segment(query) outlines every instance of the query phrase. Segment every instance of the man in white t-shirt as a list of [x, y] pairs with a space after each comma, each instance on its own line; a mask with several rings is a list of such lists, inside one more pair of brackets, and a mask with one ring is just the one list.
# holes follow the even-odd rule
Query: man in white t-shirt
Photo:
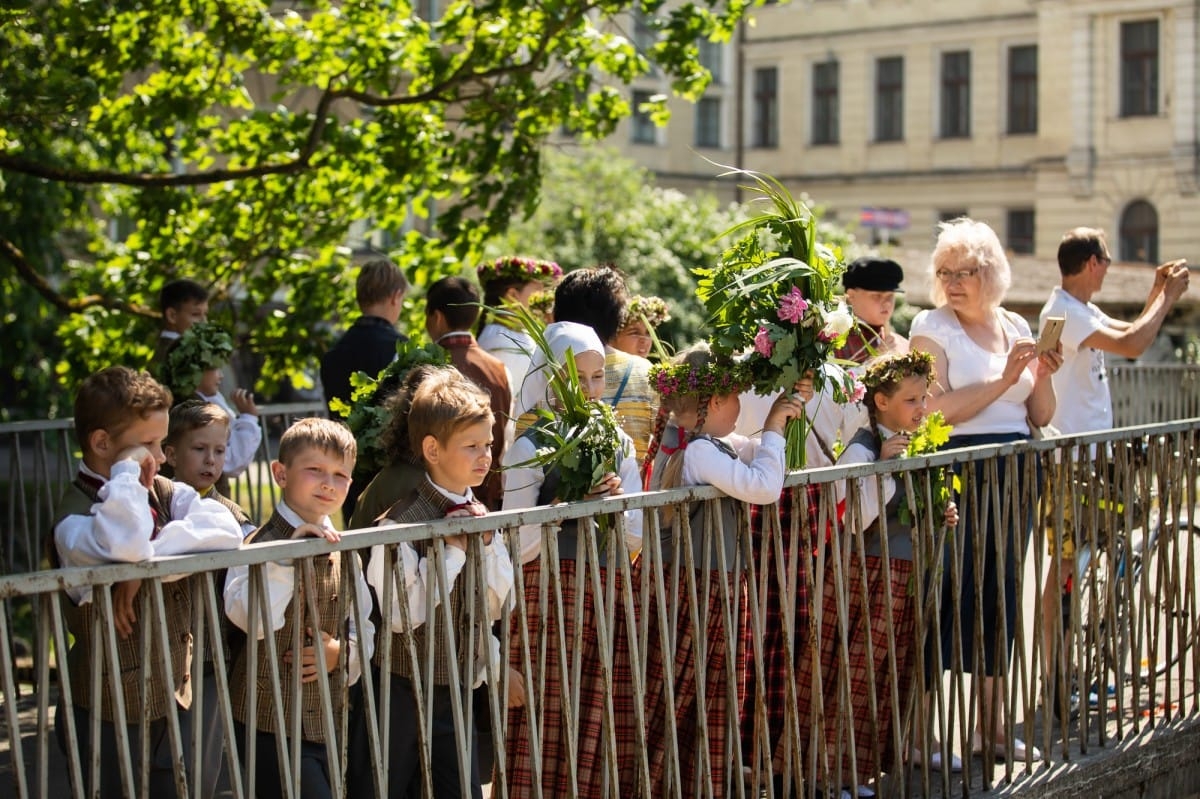
[[[1115, 319], [1104, 313], [1090, 300], [1101, 288], [1111, 262], [1103, 230], [1081, 227], [1066, 232], [1060, 243], [1057, 256], [1062, 277], [1061, 286], [1054, 289], [1039, 315], [1040, 328], [1045, 326], [1048, 317], [1062, 317], [1064, 321], [1061, 337], [1063, 365], [1052, 377], [1056, 396], [1060, 398], [1051, 425], [1063, 435], [1110, 429], [1113, 424], [1112, 404], [1105, 363], [1105, 352], [1136, 359], [1154, 342], [1170, 310], [1188, 287], [1188, 269], [1183, 259], [1159, 265], [1143, 311], [1131, 323]], [[1059, 577], [1055, 532], [1049, 523], [1055, 514], [1048, 509], [1046, 531], [1051, 558], [1043, 600], [1047, 651], [1059, 606], [1057, 600], [1063, 584]], [[1074, 570], [1073, 522], [1069, 508], [1065, 508], [1062, 539], [1062, 573], [1070, 575]]]

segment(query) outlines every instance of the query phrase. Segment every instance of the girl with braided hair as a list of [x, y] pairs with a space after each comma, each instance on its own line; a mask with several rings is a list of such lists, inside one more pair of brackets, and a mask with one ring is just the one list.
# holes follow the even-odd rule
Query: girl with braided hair
[[[749, 624], [740, 541], [747, 533], [746, 503], [773, 503], [779, 499], [786, 471], [784, 459], [784, 425], [802, 411], [802, 398], [786, 393], [777, 398], [766, 418], [761, 443], [733, 434], [740, 408], [739, 393], [750, 384], [741, 365], [717, 358], [704, 343], [681, 352], [671, 364], [655, 366], [650, 378], [662, 401], [644, 466], [646, 489], [662, 489], [691, 485], [713, 485], [729, 495], [721, 500], [690, 503], [686, 520], [664, 511], [659, 542], [646, 541], [638, 570], [649, 570], [650, 598], [642, 611], [649, 637], [646, 652], [646, 716], [650, 780], [646, 796], [674, 795], [667, 770], [671, 741], [680, 754], [679, 773], [683, 795], [707, 795], [700, 782], [710, 778], [713, 797], [728, 796], [733, 772], [728, 768], [738, 744], [738, 717], [744, 693]], [[795, 387], [804, 401], [812, 397], [812, 381], [804, 380]], [[673, 704], [665, 690], [669, 672], [673, 686]], [[661, 603], [667, 610], [665, 618], [656, 611]], [[694, 575], [686, 575], [687, 564], [694, 566]], [[692, 609], [690, 596], [697, 596], [697, 607]], [[660, 589], [665, 603], [657, 601]]]
[[[917, 606], [926, 577], [914, 565], [914, 503], [907, 502], [902, 479], [887, 475], [855, 478], [847, 497], [842, 536], [828, 552], [823, 572], [815, 576], [813, 652], [797, 665], [797, 687], [809, 700], [800, 702], [802, 744], [807, 744], [814, 722], [819, 730], [811, 745], [818, 767], [809, 779], [835, 787], [853, 785], [857, 796], [871, 795], [863, 786], [874, 781], [881, 770], [898, 771], [897, 731], [912, 691], [917, 641]], [[906, 456], [910, 438], [925, 418], [929, 387], [934, 379], [933, 358], [924, 352], [913, 352], [885, 355], [870, 366], [862, 379], [869, 422], [852, 434], [837, 464], [873, 463]], [[955, 526], [958, 516], [954, 502], [941, 507], [943, 525]], [[839, 609], [839, 584], [845, 608]], [[849, 682], [848, 689], [841, 685], [842, 673]], [[821, 695], [812, 691], [819, 682]]]

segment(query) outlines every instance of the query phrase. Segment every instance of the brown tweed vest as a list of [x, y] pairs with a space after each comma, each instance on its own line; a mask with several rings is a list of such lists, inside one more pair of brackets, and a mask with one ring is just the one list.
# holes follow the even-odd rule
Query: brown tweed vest
[[[285, 612], [284, 624], [274, 635], [278, 664], [286, 734], [291, 728], [297, 705], [301, 714], [301, 737], [307, 741], [324, 742], [333, 731], [327, 730], [318, 680], [301, 684], [298, 703], [291, 689], [292, 665], [282, 659], [287, 651], [314, 644], [321, 658], [319, 629], [345, 642], [347, 634], [346, 619], [349, 606], [339, 594], [343, 575], [340, 552], [312, 558], [313, 584], [307, 588], [316, 591], [317, 620], [310, 619], [308, 602], [304, 595], [303, 562], [295, 562], [293, 579], [294, 595]], [[257, 695], [256, 717], [253, 722], [261, 732], [278, 733], [271, 682], [271, 671], [264, 644], [259, 644], [255, 680]], [[234, 718], [248, 726], [248, 649], [243, 649], [239, 654], [232, 674], [230, 687]], [[263, 527], [247, 538], [247, 544], [289, 539], [295, 530], [277, 511]], [[345, 669], [336, 668], [328, 673], [334, 719], [340, 712], [344, 694]], [[293, 642], [293, 627], [296, 614], [300, 614], [300, 630], [313, 629], [312, 639]]]
[[[473, 668], [466, 664], [468, 636], [474, 636], [474, 655], [479, 658], [487, 645], [490, 624], [484, 615], [476, 611], [473, 628], [468, 613], [472, 602], [476, 602], [476, 592], [485, 589], [480, 585], [467, 586], [465, 565], [450, 592], [449, 615], [452, 621], [452, 645], [447, 640], [444, 620], [447, 612], [440, 606], [430, 614], [432, 618], [412, 631], [420, 669], [425, 667], [430, 628], [435, 631], [433, 639], [433, 672], [422, 676], [440, 686], [451, 686], [450, 662], [456, 659], [460, 682], [470, 685], [474, 680]], [[396, 503], [386, 514], [389, 519], [399, 523], [425, 522], [443, 519], [454, 504], [427, 481], [423, 479], [414, 493]], [[407, 643], [403, 633], [391, 633], [393, 637], [389, 668], [392, 674], [412, 678], [413, 671]], [[413, 542], [418, 555], [430, 559], [430, 574], [434, 573], [434, 548], [432, 540]], [[377, 644], [374, 662], [381, 666], [381, 646]], [[390, 625], [380, 624], [380, 635], [389, 634]], [[395, 556], [389, 551], [389, 559]]]
[[[191, 705], [192, 618], [191, 579], [184, 579], [162, 584], [168, 645], [174, 685], [167, 687], [160, 669], [155, 666], [163, 660], [159, 634], [154, 624], [143, 625], [144, 615], [139, 607], [132, 634], [126, 639], [117, 638], [117, 656], [127, 724], [138, 723], [143, 716], [152, 721], [165, 716], [172, 698], [185, 708]], [[93, 621], [98, 612], [94, 601], [78, 605], [68, 600], [62, 604], [66, 626], [75, 639], [66, 658], [74, 706], [91, 709], [91, 659], [93, 650], [103, 644], [92, 639]], [[91, 515], [91, 506], [100, 500], [93, 488], [76, 478], [60, 500], [48, 547], [52, 566], [61, 566], [53, 540], [53, 529], [69, 515]], [[171, 501], [175, 487], [170, 480], [157, 476], [149, 495], [155, 518], [154, 535], [171, 519]], [[108, 660], [101, 654], [101, 718], [111, 722], [116, 720]], [[143, 634], [151, 636], [150, 665], [143, 683], [141, 658]], [[102, 633], [111, 620], [100, 618]]]

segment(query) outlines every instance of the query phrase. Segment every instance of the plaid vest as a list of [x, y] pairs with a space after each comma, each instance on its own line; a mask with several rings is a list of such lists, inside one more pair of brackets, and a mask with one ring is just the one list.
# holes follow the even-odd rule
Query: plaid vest
[[[168, 688], [157, 665], [164, 660], [155, 624], [144, 625], [144, 615], [139, 608], [132, 634], [126, 639], [117, 638], [117, 656], [127, 724], [138, 723], [143, 716], [152, 721], [165, 717], [172, 699], [185, 709], [191, 705], [192, 619], [191, 580], [186, 578], [162, 585], [166, 623], [166, 635], [174, 684]], [[103, 642], [92, 640], [93, 622], [98, 612], [94, 601], [80, 605], [68, 600], [62, 604], [66, 626], [75, 639], [67, 655], [67, 667], [71, 682], [73, 705], [90, 709], [95, 701], [91, 694], [91, 661], [93, 650], [102, 651]], [[53, 531], [62, 520], [71, 515], [91, 516], [91, 507], [100, 501], [96, 489], [76, 478], [60, 501], [48, 544], [51, 563], [55, 569], [61, 566], [53, 539]], [[154, 518], [154, 535], [170, 520], [174, 483], [156, 475], [149, 498]], [[101, 653], [101, 718], [109, 723], [116, 720], [109, 661]], [[142, 636], [150, 635], [150, 662], [144, 683], [142, 679]], [[112, 620], [100, 618], [100, 628], [102, 635]]]
[[[299, 703], [291, 690], [293, 665], [282, 661], [286, 652], [312, 644], [316, 646], [318, 659], [322, 657], [318, 629], [346, 642], [348, 630], [345, 622], [349, 605], [340, 594], [342, 573], [340, 553], [335, 552], [325, 556], [314, 556], [311, 561], [318, 619], [310, 620], [308, 602], [304, 595], [303, 562], [294, 562], [293, 598], [286, 609], [283, 626], [274, 633], [285, 725], [284, 735], [290, 730], [298, 704], [301, 716], [301, 736], [305, 741], [324, 742], [333, 731], [327, 730], [318, 681], [300, 684]], [[260, 732], [278, 733], [271, 681], [271, 670], [264, 643], [259, 643], [254, 683], [257, 693], [256, 718], [252, 721]], [[249, 726], [248, 713], [248, 648], [239, 653], [232, 673], [230, 689], [235, 719]], [[247, 544], [290, 539], [295, 529], [276, 511], [264, 526], [247, 538]], [[345, 685], [345, 669], [336, 668], [328, 673], [334, 719], [341, 712]], [[292, 635], [296, 614], [300, 615], [300, 631], [310, 628], [315, 632], [311, 638], [294, 643]], [[251, 608], [250, 613], [258, 613], [257, 608]]]
[[[490, 633], [490, 624], [484, 614], [476, 610], [473, 628], [469, 617], [470, 603], [476, 602], [476, 591], [484, 590], [484, 586], [467, 585], [467, 565], [450, 592], [449, 611], [452, 627], [453, 650], [448, 643], [445, 628], [446, 609], [440, 606], [429, 613], [431, 618], [411, 632], [420, 668], [424, 668], [431, 624], [435, 632], [433, 639], [433, 672], [423, 676], [439, 686], [451, 686], [450, 662], [456, 659], [460, 681], [470, 686], [474, 679], [473, 669], [465, 660], [469, 636], [474, 636], [474, 656], [481, 657], [488, 643], [487, 637]], [[451, 500], [434, 488], [428, 480], [423, 480], [413, 494], [395, 504], [386, 514], [387, 518], [398, 523], [410, 523], [443, 519], [453, 506]], [[405, 633], [390, 633], [390, 625], [380, 625], [380, 635], [391, 634], [393, 638], [389, 668], [392, 674], [410, 678], [414, 676]], [[434, 574], [434, 548], [432, 540], [413, 542], [418, 555], [430, 559], [430, 575]], [[381, 667], [381, 646], [377, 644], [374, 662]], [[390, 548], [385, 556], [391, 561], [396, 556]], [[481, 569], [475, 572], [482, 579]]]

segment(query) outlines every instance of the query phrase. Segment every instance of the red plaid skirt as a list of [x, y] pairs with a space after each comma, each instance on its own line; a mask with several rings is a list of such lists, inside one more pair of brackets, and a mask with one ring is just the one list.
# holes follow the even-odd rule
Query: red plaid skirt
[[[863, 586], [864, 558], [858, 553], [851, 555], [842, 573], [847, 600], [847, 634], [840, 630], [833, 563], [827, 560], [821, 581], [820, 628], [814, 632], [812, 646], [797, 670], [801, 763], [792, 766], [806, 772], [811, 766], [815, 746], [817, 770], [809, 780], [832, 786], [850, 785], [855, 775], [859, 785], [874, 779], [881, 769], [894, 770], [893, 728], [903, 717], [912, 689], [916, 650], [916, 599], [911, 583], [914, 573], [912, 561], [890, 559], [890, 582], [884, 581], [883, 560], [873, 555], [865, 558], [865, 591]], [[888, 612], [892, 620], [896, 660], [894, 666], [889, 663]], [[776, 752], [777, 763], [783, 762], [785, 742], [781, 740]], [[899, 703], [893, 705], [893, 688]]]
[[[795, 659], [804, 659], [811, 624], [810, 612], [811, 556], [819, 516], [820, 486], [808, 485], [784, 489], [779, 502], [780, 534], [768, 522], [769, 507], [751, 506], [751, 537], [759, 602], [762, 609], [762, 629], [754, 631], [755, 637], [762, 642], [763, 668], [761, 675], [755, 671], [753, 656], [748, 659], [747, 693], [742, 715], [742, 745], [746, 764], [752, 766], [757, 760], [763, 769], [765, 764], [761, 749], [756, 749], [756, 724], [766, 723], [769, 739], [766, 753], [771, 753], [782, 736], [786, 711], [790, 664], [785, 647], [785, 608], [793, 615], [795, 636], [792, 651]], [[793, 495], [799, 491], [806, 505], [793, 519]], [[766, 702], [759, 715], [755, 713], [757, 689], [761, 683]], [[777, 554], [781, 549], [783, 576], [781, 581]]]
[[[533, 796], [534, 774], [531, 753], [531, 722], [536, 721], [542, 767], [542, 794], [548, 797], [572, 795], [572, 774], [579, 798], [604, 796], [605, 772], [609, 767], [606, 753], [609, 731], [604, 721], [604, 705], [611, 698], [614, 708], [618, 766], [629, 762], [634, 744], [632, 678], [629, 644], [620, 591], [624, 576], [615, 573], [617, 608], [608, 630], [613, 652], [613, 673], [609, 680], [604, 679], [597, 628], [597, 611], [604, 613], [604, 603], [597, 603], [587, 575], [577, 574], [575, 560], [559, 560], [561, 593], [550, 579], [545, 599], [540, 594], [541, 559], [525, 564], [522, 571], [535, 694], [528, 697], [524, 707], [510, 709], [506, 739], [506, 773], [511, 797]], [[521, 674], [526, 668], [518, 615], [512, 615], [509, 664]], [[567, 710], [576, 732], [576, 755], [573, 763], [569, 754]], [[575, 629], [579, 602], [583, 602], [580, 630]], [[607, 591], [608, 570], [601, 570], [601, 583]]]
[[[668, 595], [667, 608], [669, 630], [662, 630], [656, 609], [655, 591], [651, 582], [649, 603], [642, 606], [649, 635], [646, 653], [646, 716], [650, 785], [644, 796], [655, 797], [673, 795], [667, 776], [670, 757], [669, 734], [672, 715], [680, 762], [680, 781], [683, 796], [699, 795], [694, 786], [711, 775], [715, 798], [727, 796], [734, 754], [729, 743], [736, 745], [739, 709], [745, 696], [746, 655], [749, 642], [749, 621], [744, 577], [717, 571], [698, 572], [695, 588], [699, 605], [699, 629], [693, 626], [686, 582], [682, 578], [673, 592], [669, 573], [664, 579]], [[667, 668], [672, 670], [674, 685], [674, 708], [668, 706], [664, 678]], [[732, 616], [732, 629], [726, 629], [724, 601], [736, 602], [736, 614]], [[698, 665], [702, 668], [705, 695], [699, 696]], [[729, 669], [731, 665], [736, 695], [731, 702]], [[701, 735], [699, 713], [703, 712], [708, 736]], [[670, 661], [670, 639], [674, 637], [674, 658]], [[702, 769], [702, 756], [706, 750], [708, 769]]]

